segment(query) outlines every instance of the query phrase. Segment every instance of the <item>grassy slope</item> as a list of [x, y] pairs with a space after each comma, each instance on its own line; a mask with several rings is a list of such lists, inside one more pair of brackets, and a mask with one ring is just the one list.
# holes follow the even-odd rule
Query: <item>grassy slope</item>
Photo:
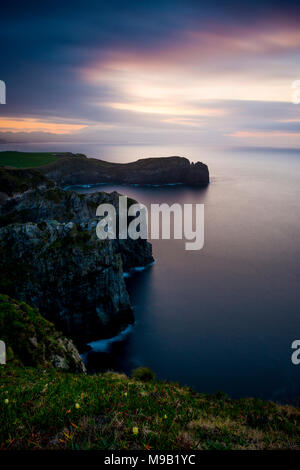
[[[189, 449], [300, 449], [300, 410], [287, 406], [281, 406], [255, 399], [232, 400], [220, 395], [211, 396], [193, 393], [188, 389], [172, 384], [157, 382], [144, 383], [130, 379], [120, 374], [109, 373], [90, 376], [66, 374], [50, 370], [40, 370], [28, 368], [16, 368], [0, 366], [0, 417], [0, 448], [13, 449], [23, 448], [90, 449], [152, 449], [156, 450]], [[134, 434], [133, 428], [138, 428], [138, 434]]]
[[4, 151], [0, 153], [0, 166], [10, 166], [20, 168], [27, 168], [38, 167], [55, 162], [58, 158], [52, 154], [54, 153], [40, 153], [32, 152], [32, 153], [12, 151]]

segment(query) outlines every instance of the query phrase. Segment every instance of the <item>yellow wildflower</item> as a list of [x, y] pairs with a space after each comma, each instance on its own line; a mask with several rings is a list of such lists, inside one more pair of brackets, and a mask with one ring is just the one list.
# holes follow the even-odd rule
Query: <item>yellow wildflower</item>
[[4, 402], [6, 405], [10, 402], [9, 401], [8, 399], [5, 399]]
[[140, 432], [139, 431], [138, 427], [133, 427], [132, 430], [133, 434], [136, 435]]
[[76, 403], [75, 406], [76, 409], [79, 409], [80, 408], [80, 404], [78, 403]]

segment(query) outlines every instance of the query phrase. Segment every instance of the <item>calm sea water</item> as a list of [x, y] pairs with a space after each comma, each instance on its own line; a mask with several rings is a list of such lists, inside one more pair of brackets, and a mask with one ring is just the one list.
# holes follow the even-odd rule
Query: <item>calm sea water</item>
[[241, 150], [205, 152], [199, 147], [110, 146], [78, 144], [58, 145], [19, 146], [25, 150], [70, 150], [112, 161], [132, 161], [141, 157], [179, 155], [208, 163], [211, 175], [211, 183], [207, 189], [194, 189], [181, 186], [158, 188], [148, 188], [124, 186], [103, 186], [79, 191], [117, 190], [147, 205], [151, 203], [205, 203], [205, 246], [200, 252], [184, 251], [184, 241], [153, 241], [153, 252], [156, 263], [145, 271], [135, 273], [126, 280], [135, 312], [136, 324], [115, 341], [98, 342], [95, 346], [98, 351], [90, 356], [89, 365], [94, 371], [107, 367], [128, 372], [142, 364], [152, 368], [159, 378], [177, 381], [203, 392], [225, 391], [232, 397], [252, 396], [282, 401], [297, 401], [300, 396], [300, 367], [291, 364], [291, 344], [294, 339], [300, 339], [300, 242], [300, 153], [285, 151]]

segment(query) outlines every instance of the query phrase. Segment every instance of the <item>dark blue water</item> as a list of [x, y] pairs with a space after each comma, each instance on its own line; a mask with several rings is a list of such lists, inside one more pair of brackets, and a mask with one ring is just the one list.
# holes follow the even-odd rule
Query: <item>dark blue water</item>
[[[300, 367], [291, 364], [291, 344], [294, 339], [300, 339], [300, 183], [300, 153], [285, 151], [220, 151], [204, 154], [199, 148], [187, 147], [182, 149], [145, 147], [96, 147], [86, 153], [113, 161], [131, 161], [141, 157], [178, 154], [187, 156], [192, 160], [202, 160], [208, 164], [211, 172], [211, 183], [207, 189], [194, 189], [183, 187], [147, 188], [102, 186], [97, 189], [109, 191], [117, 190], [147, 205], [151, 203], [205, 203], [205, 246], [200, 252], [184, 251], [184, 241], [153, 241], [153, 251], [156, 263], [147, 270], [133, 274], [127, 281], [137, 324], [117, 342], [100, 343], [100, 349], [107, 351], [94, 355], [90, 365], [97, 369], [107, 367], [128, 372], [141, 365], [147, 365], [155, 371], [159, 378], [177, 381], [203, 392], [223, 391], [234, 397], [253, 396], [282, 401], [297, 401], [300, 396]], [[96, 187], [84, 191], [96, 191]]]

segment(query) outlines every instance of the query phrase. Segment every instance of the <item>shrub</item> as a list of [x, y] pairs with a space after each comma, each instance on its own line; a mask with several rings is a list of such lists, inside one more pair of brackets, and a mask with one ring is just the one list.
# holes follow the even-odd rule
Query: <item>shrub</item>
[[154, 380], [155, 378], [155, 374], [150, 368], [146, 367], [139, 367], [132, 372], [132, 378], [145, 382], [149, 382]]

